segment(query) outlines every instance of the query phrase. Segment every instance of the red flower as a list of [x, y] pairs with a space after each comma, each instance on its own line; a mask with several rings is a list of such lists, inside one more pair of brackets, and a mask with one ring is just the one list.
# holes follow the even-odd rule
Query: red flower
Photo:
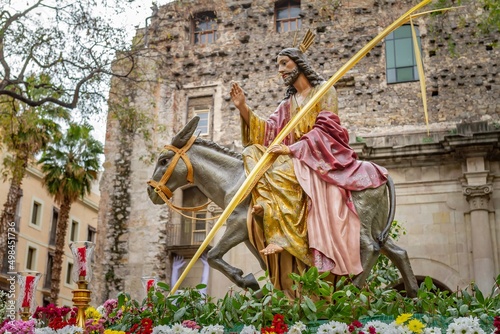
[[370, 326], [369, 329], [369, 333], [372, 334], [376, 334], [376, 330], [374, 326]]
[[288, 331], [288, 327], [286, 323], [284, 321], [284, 316], [280, 314], [276, 314], [273, 318], [271, 327], [266, 327], [261, 329], [261, 333], [265, 334], [268, 333], [284, 334]]
[[495, 316], [493, 324], [496, 330], [495, 330], [494, 334], [500, 334], [500, 316]]
[[355, 319], [352, 323], [352, 325], [356, 327], [357, 328], [362, 328], [363, 326], [363, 325], [360, 321], [356, 320]]
[[152, 328], [153, 324], [152, 320], [148, 318], [143, 318], [145, 319], [142, 319], [140, 324], [135, 324], [131, 327], [130, 331], [126, 332], [128, 334], [151, 334], [152, 332]]

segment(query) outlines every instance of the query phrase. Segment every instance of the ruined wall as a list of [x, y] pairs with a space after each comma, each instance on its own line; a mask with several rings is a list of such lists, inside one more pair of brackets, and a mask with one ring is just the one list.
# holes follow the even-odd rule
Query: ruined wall
[[[240, 82], [248, 94], [249, 104], [267, 115], [284, 95], [276, 75], [275, 56], [281, 49], [292, 45], [295, 32], [277, 34], [274, 27], [274, 3], [267, 1], [249, 1], [219, 2], [202, 1], [193, 6], [188, 2], [174, 3], [167, 7], [162, 7], [150, 30], [149, 47], [165, 52], [171, 57], [168, 67], [160, 75], [168, 81], [174, 81], [181, 87], [186, 84], [201, 85], [221, 80], [225, 102], [221, 111], [229, 123], [220, 138], [234, 137], [240, 122], [228, 99], [228, 90], [231, 79]], [[428, 92], [429, 122], [436, 128], [459, 122], [483, 119], [498, 119], [499, 110], [497, 105], [498, 87], [497, 71], [499, 50], [491, 46], [497, 41], [495, 34], [478, 36], [477, 22], [482, 12], [468, 1], [466, 6], [443, 15], [425, 16], [415, 22], [420, 29]], [[361, 135], [411, 126], [422, 129], [425, 124], [418, 82], [386, 85], [384, 44], [380, 43], [339, 82], [340, 114], [343, 123], [350, 131]], [[317, 35], [315, 42], [308, 52], [309, 59], [317, 71], [327, 79], [364, 45], [414, 4], [414, 1], [365, 1], [361, 4], [354, 1], [304, 1], [302, 5], [303, 16], [300, 40], [306, 28], [311, 28]], [[216, 10], [219, 21], [217, 42], [203, 47], [189, 43], [190, 13], [208, 9]]]
[[[265, 0], [201, 1], [176, 1], [161, 7], [148, 28], [139, 30], [136, 38], [148, 41], [135, 76], [146, 79], [139, 84], [112, 83], [110, 100], [141, 115], [135, 122], [110, 115], [107, 134], [105, 171], [101, 185], [101, 206], [97, 272], [96, 276], [107, 274], [107, 281], [96, 281], [101, 300], [123, 289], [140, 297], [140, 276], [156, 274], [168, 280], [170, 263], [165, 258], [165, 223], [170, 220], [170, 210], [149, 203], [144, 184], [152, 173], [152, 165], [146, 161], [151, 152], [165, 144], [187, 121], [187, 99], [194, 94], [214, 94], [213, 140], [222, 145], [241, 150], [239, 134], [240, 118], [229, 97], [230, 81], [238, 81], [246, 91], [248, 104], [262, 115], [268, 115], [284, 96], [284, 90], [277, 76], [275, 58], [280, 50], [293, 44], [295, 32], [277, 34], [274, 27], [274, 2]], [[424, 232], [435, 229], [434, 220], [454, 223], [458, 236], [440, 249], [439, 256], [453, 252], [453, 259], [442, 265], [454, 275], [447, 282], [451, 284], [462, 284], [471, 278], [470, 269], [458, 274], [464, 267], [470, 268], [469, 249], [465, 246], [457, 253], [457, 244], [467, 243], [468, 215], [467, 202], [463, 196], [461, 183], [467, 170], [460, 154], [450, 153], [446, 136], [456, 134], [456, 123], [487, 121], [493, 131], [500, 121], [498, 66], [500, 49], [496, 47], [498, 32], [479, 34], [478, 23], [484, 13], [475, 1], [464, 1], [465, 6], [443, 15], [425, 16], [415, 20], [420, 30], [426, 78], [430, 134], [427, 133], [418, 82], [387, 85], [385, 75], [385, 52], [383, 42], [378, 45], [336, 84], [339, 95], [339, 116], [352, 135], [352, 142], [359, 142], [358, 154], [390, 168], [402, 193], [402, 208], [397, 220], [412, 221], [415, 217], [415, 205], [423, 213], [431, 192], [444, 204], [430, 213], [429, 227], [424, 231], [421, 225], [412, 225], [411, 231], [415, 236], [406, 241], [417, 259], [427, 259], [426, 247], [416, 243]], [[308, 52], [308, 57], [317, 71], [327, 79], [364, 45], [417, 2], [385, 0], [343, 1], [320, 0], [316, 1], [302, 1], [302, 28], [297, 36], [300, 40], [308, 27], [317, 34], [315, 42]], [[211, 9], [218, 15], [217, 43], [201, 46], [190, 43], [191, 14]], [[497, 156], [490, 153], [490, 179], [495, 189], [499, 189]], [[491, 200], [490, 212], [493, 226], [498, 223], [498, 195]], [[450, 219], [442, 218], [448, 216], [450, 203], [459, 203]], [[419, 272], [423, 276], [428, 262], [420, 260]], [[436, 238], [447, 235], [446, 227], [442, 227]], [[439, 182], [442, 187], [437, 191], [431, 185]], [[500, 234], [498, 227], [492, 227], [493, 234]], [[427, 161], [429, 154], [439, 157]], [[123, 126], [133, 126], [125, 133]]]

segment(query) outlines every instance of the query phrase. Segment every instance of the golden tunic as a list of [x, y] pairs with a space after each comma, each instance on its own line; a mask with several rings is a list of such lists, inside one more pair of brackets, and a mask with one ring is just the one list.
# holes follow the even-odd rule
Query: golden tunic
[[[292, 159], [286, 155], [280, 155], [258, 182], [252, 192], [252, 205], [258, 204], [262, 206], [264, 210], [263, 218], [254, 220], [263, 231], [265, 243], [257, 246], [259, 250], [271, 243], [283, 247], [286, 251], [272, 257], [266, 258], [273, 283], [278, 289], [286, 289], [290, 283], [287, 277], [291, 271], [300, 271], [313, 264], [311, 252], [308, 245], [307, 226], [307, 217], [308, 197], [299, 184], [295, 175]], [[306, 97], [298, 107], [295, 98], [283, 102], [273, 115], [266, 121], [250, 110], [249, 127], [242, 120], [242, 132], [243, 144], [247, 146], [243, 153], [245, 166], [247, 174], [252, 170], [265, 151], [264, 145], [273, 140], [276, 135], [297, 111], [300, 107], [304, 106], [320, 87], [313, 87]], [[311, 130], [316, 122], [316, 118], [320, 111], [327, 110], [337, 113], [337, 96], [335, 90], [331, 89], [308, 114], [304, 116], [292, 133], [285, 140], [285, 144], [289, 145], [299, 140], [303, 135]], [[296, 263], [287, 253], [295, 257], [300, 262]], [[291, 107], [287, 108], [286, 103], [290, 103]]]

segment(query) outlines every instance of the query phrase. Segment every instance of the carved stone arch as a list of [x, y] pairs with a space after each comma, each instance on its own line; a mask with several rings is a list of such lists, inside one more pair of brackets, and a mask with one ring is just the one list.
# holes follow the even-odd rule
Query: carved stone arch
[[[429, 276], [432, 280], [437, 289], [441, 291], [447, 291], [451, 292], [456, 290], [457, 289], [453, 290], [449, 287], [437, 279], [433, 277]], [[396, 289], [394, 290], [402, 291], [405, 289], [403, 280], [402, 278], [398, 280], [398, 281], [391, 285], [391, 288]], [[416, 276], [418, 286], [420, 287], [421, 285], [425, 280], [427, 276], [420, 276]]]
[[[432, 278], [435, 285], [442, 290], [445, 289], [451, 291], [467, 287], [469, 283], [466, 275], [461, 275], [459, 271], [442, 262], [433, 259], [425, 258], [410, 258], [411, 264], [419, 285], [427, 276]], [[399, 290], [399, 283], [397, 283], [393, 287]], [[401, 284], [401, 290], [403, 289]]]

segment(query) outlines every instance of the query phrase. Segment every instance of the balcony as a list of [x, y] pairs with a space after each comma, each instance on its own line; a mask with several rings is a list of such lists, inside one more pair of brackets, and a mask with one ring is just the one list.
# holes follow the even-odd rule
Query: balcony
[[168, 246], [197, 246], [203, 243], [207, 234], [209, 233], [211, 226], [209, 227], [210, 224], [204, 221], [199, 221], [193, 220], [192, 222], [185, 220], [180, 223], [175, 224], [168, 224], [166, 228], [167, 238], [166, 242]]

